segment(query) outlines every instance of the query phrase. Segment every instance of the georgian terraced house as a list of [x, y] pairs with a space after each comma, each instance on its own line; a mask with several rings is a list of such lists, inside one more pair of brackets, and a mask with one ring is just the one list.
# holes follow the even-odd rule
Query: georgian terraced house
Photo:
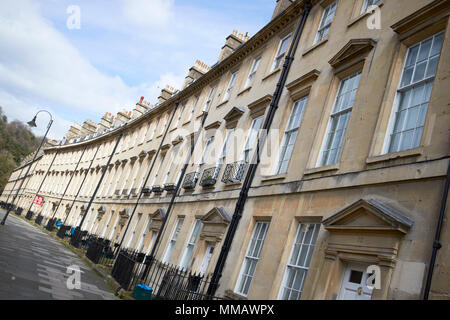
[[[190, 69], [182, 90], [165, 87], [155, 105], [141, 99], [132, 111], [105, 115], [99, 123], [87, 120], [81, 125], [72, 126], [64, 139], [56, 145], [48, 145], [34, 163], [26, 161], [13, 172], [0, 200], [10, 201], [21, 179], [26, 179], [15, 206], [28, 209], [43, 180], [39, 193], [45, 200], [42, 206], [34, 205], [31, 210], [47, 219], [54, 215], [71, 226], [77, 226], [85, 214], [82, 230], [149, 254], [166, 218], [156, 253], [156, 259], [203, 273], [212, 273], [221, 263], [222, 269], [216, 296], [232, 299], [422, 299], [425, 290], [449, 165], [450, 93], [449, 0], [278, 0], [271, 21], [252, 37], [235, 31], [227, 37], [216, 64], [210, 67], [199, 61]], [[440, 241], [442, 248], [437, 252], [429, 298], [448, 299], [450, 292], [449, 210], [444, 207]], [[233, 218], [256, 151], [261, 153], [240, 217]], [[380, 268], [379, 286], [366, 287], [367, 267], [374, 265]], [[269, 117], [271, 122], [264, 145], [257, 145]], [[88, 213], [86, 209], [105, 169], [105, 174]], [[170, 212], [166, 212], [180, 179], [181, 184]], [[291, 68], [286, 72], [285, 61], [292, 49]], [[191, 158], [189, 146], [199, 136]], [[28, 177], [23, 176], [26, 166], [33, 166]], [[120, 141], [108, 166], [108, 161], [119, 137]], [[183, 175], [185, 158], [190, 161]], [[278, 83], [283, 85], [275, 99]]]

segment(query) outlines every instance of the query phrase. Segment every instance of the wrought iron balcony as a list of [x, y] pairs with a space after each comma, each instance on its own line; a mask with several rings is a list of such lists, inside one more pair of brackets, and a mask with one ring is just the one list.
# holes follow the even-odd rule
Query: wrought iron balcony
[[186, 174], [182, 187], [185, 189], [194, 189], [196, 185], [198, 178], [198, 172], [192, 172], [188, 174]]
[[122, 195], [128, 195], [128, 189], [124, 189], [122, 192]]
[[218, 166], [210, 168], [204, 170], [203, 173], [202, 177], [199, 184], [203, 187], [214, 186], [217, 181], [218, 176], [221, 168], [221, 166]]
[[150, 194], [152, 192], [152, 188], [143, 188], [142, 191], [143, 194]]
[[152, 192], [157, 193], [162, 193], [164, 190], [164, 188], [158, 185], [156, 185], [152, 187]]
[[130, 194], [133, 196], [137, 196], [137, 188], [133, 188], [133, 190], [132, 188]]
[[222, 178], [222, 182], [226, 183], [234, 183], [239, 182], [241, 181], [248, 163], [244, 162], [246, 161], [238, 161], [238, 162], [227, 164]]
[[171, 183], [167, 183], [169, 184], [164, 184], [164, 190], [169, 191], [174, 191], [176, 188], [175, 184]]
[[119, 194], [120, 196], [120, 190], [115, 190], [115, 193], [114, 194], [118, 196]]

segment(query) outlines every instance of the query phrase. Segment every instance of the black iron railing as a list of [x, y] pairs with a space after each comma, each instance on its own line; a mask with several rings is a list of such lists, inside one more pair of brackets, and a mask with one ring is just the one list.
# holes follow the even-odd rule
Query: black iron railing
[[164, 190], [171, 192], [175, 190], [176, 188], [175, 184], [171, 183], [167, 183], [169, 184], [164, 184]]
[[[57, 235], [59, 238], [63, 239], [67, 237], [70, 237], [71, 233], [70, 235], [71, 226], [61, 225], [58, 230]], [[47, 228], [48, 230], [48, 225]]]
[[221, 166], [218, 166], [210, 168], [204, 170], [203, 173], [202, 177], [199, 184], [203, 187], [207, 187], [215, 185], [216, 182], [221, 168]]
[[152, 192], [157, 193], [162, 193], [164, 190], [164, 188], [158, 185], [154, 185], [156, 186], [152, 186]]
[[238, 161], [238, 162], [227, 164], [222, 178], [222, 182], [227, 183], [232, 183], [239, 182], [242, 180], [247, 164], [245, 161]]
[[198, 178], [198, 172], [192, 172], [190, 173], [185, 175], [185, 178], [182, 187], [185, 189], [194, 189], [196, 185]]
[[152, 192], [152, 188], [143, 188], [142, 191], [143, 194], [147, 194], [147, 195], [151, 193]]
[[91, 236], [88, 241], [88, 247], [86, 253], [86, 257], [96, 264], [111, 265], [113, 264], [115, 256], [114, 250], [111, 246], [110, 240], [99, 238], [96, 236]]
[[34, 213], [33, 211], [29, 210], [26, 215], [25, 218], [28, 220], [32, 220]]
[[35, 221], [35, 222], [37, 225], [41, 225], [43, 218], [43, 216], [39, 214], [36, 218]]

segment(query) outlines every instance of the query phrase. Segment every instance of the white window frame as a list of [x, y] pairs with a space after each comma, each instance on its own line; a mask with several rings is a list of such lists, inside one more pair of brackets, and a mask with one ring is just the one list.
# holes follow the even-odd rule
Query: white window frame
[[164, 125], [163, 125], [159, 134], [160, 135], [162, 135], [163, 134], [168, 122], [169, 114], [166, 114], [165, 118], [164, 119]]
[[261, 56], [259, 56], [254, 59], [248, 75], [244, 88], [246, 88], [250, 87], [253, 82], [255, 74], [256, 74], [258, 68], [261, 61]]
[[239, 72], [238, 71], [234, 71], [236, 72], [233, 72], [230, 79], [226, 90], [223, 96], [223, 100], [221, 101], [225, 101], [229, 99], [231, 92], [236, 82], [237, 78]]
[[187, 120], [189, 122], [192, 118], [194, 114], [196, 106], [197, 106], [199, 99], [199, 97], [195, 97], [195, 99], [192, 106], [191, 110], [189, 114], [189, 116]]
[[217, 166], [224, 164], [226, 161], [227, 154], [229, 143], [230, 145], [230, 138], [231, 140], [233, 136], [234, 138], [235, 128], [231, 128], [227, 130], [227, 131], [225, 140], [223, 144], [222, 151], [217, 162]]
[[203, 223], [200, 219], [195, 219], [194, 225], [187, 241], [186, 247], [182, 256], [181, 263], [180, 261], [180, 266], [182, 269], [186, 269], [188, 264], [192, 257], [194, 252], [194, 248], [198, 238], [200, 234]]
[[[360, 71], [351, 75], [340, 80], [339, 86], [334, 103], [332, 112], [329, 118], [328, 124], [325, 136], [324, 136], [317, 163], [317, 167], [319, 167], [336, 164], [339, 160], [346, 134], [347, 129], [354, 106], [359, 88], [360, 84], [361, 76], [362, 72]], [[358, 86], [351, 91], [355, 90], [355, 99], [352, 105], [340, 110], [336, 111], [336, 109], [340, 101], [340, 98], [345, 96], [350, 91], [342, 92], [346, 81], [347, 81], [355, 77], [358, 77]], [[330, 132], [332, 129], [334, 123], [336, 122], [336, 129], [340, 123], [341, 119], [348, 115], [348, 119], [343, 121], [345, 121], [343, 131], [337, 149], [337, 153], [335, 157], [335, 161], [331, 162], [330, 163], [328, 159], [324, 161], [324, 154], [327, 150], [327, 159], [330, 151], [337, 148], [328, 148], [326, 147], [331, 144], [332, 147], [336, 138], [336, 133], [338, 130], [334, 131], [332, 136], [330, 136]]]
[[[292, 153], [298, 134], [299, 128], [301, 124], [303, 116], [308, 100], [308, 96], [307, 96], [295, 101], [292, 108], [291, 113], [288, 119], [280, 148], [276, 169], [275, 174], [281, 174], [286, 173], [288, 168]], [[288, 144], [291, 140], [293, 135], [295, 135], [294, 140], [292, 144]], [[283, 170], [282, 170], [284, 162], [288, 162]], [[298, 123], [293, 122], [297, 120]], [[289, 155], [286, 157], [287, 153]]]
[[[290, 41], [291, 41], [291, 33], [289, 34], [280, 40], [274, 59], [272, 66], [271, 71], [273, 71], [281, 67], [282, 61], [288, 50]], [[281, 53], [280, 51], [282, 47], [282, 45], [286, 39], [288, 39], [285, 51]]]
[[179, 234], [183, 225], [184, 221], [184, 217], [178, 217], [176, 226], [172, 233], [172, 234], [162, 261], [163, 263], [167, 263], [169, 262]]
[[173, 126], [172, 128], [177, 128], [178, 125], [182, 117], [185, 107], [185, 105], [182, 105], [181, 110], [180, 108], [179, 114], [176, 121]]
[[203, 111], [204, 112], [208, 111], [209, 108], [211, 104], [213, 99], [213, 95], [215, 91], [216, 87], [217, 86], [212, 86], [214, 87], [211, 87], [206, 101], [204, 106]]
[[[326, 7], [324, 8], [319, 26], [314, 43], [315, 44], [327, 38], [329, 33], [329, 31], [333, 22], [337, 7], [337, 0], [332, 3]], [[327, 23], [325, 25], [325, 23], [330, 16], [331, 16], [331, 20]], [[324, 36], [325, 32], [326, 30], [326, 35]]]
[[[247, 297], [256, 270], [257, 264], [260, 258], [261, 253], [270, 224], [268, 221], [257, 221], [253, 229], [252, 236], [249, 243], [239, 275], [237, 283], [236, 282], [235, 292], [246, 297]], [[245, 274], [245, 272], [249, 263], [255, 263], [253, 270], [249, 273]], [[245, 289], [248, 280], [249, 282], [247, 288], [247, 292]], [[259, 242], [260, 244], [259, 248], [256, 247]]]
[[368, 7], [374, 6], [381, 2], [381, 0], [364, 0], [364, 3], [362, 7], [361, 14], [365, 13], [370, 8]]
[[[422, 44], [432, 39], [432, 41], [429, 53], [430, 54], [434, 44], [435, 39], [440, 36], [445, 36], [445, 31], [435, 33], [431, 36], [419, 41], [408, 47], [402, 67], [402, 73], [397, 88], [396, 95], [394, 101], [394, 106], [391, 113], [389, 122], [383, 145], [382, 154], [398, 152], [415, 148], [420, 146], [420, 142], [423, 135], [423, 130], [430, 100], [433, 86], [441, 56], [444, 39], [442, 41], [439, 53], [432, 56], [428, 55], [426, 59], [420, 62], [426, 62], [426, 68], [424, 71], [424, 78], [414, 82], [414, 78], [417, 70], [417, 56], [419, 55]], [[415, 89], [424, 86], [424, 94], [426, 91], [428, 86], [430, 86], [429, 91], [430, 95], [427, 102], [423, 101], [421, 105], [426, 104], [425, 110], [423, 116], [423, 124], [417, 126], [412, 130], [416, 131], [418, 127], [421, 128], [420, 138], [418, 139], [418, 143], [407, 149], [401, 149], [400, 147], [403, 141], [403, 133], [407, 131], [411, 131], [411, 129], [400, 131], [401, 136], [397, 151], [391, 151], [393, 140], [392, 140], [396, 126], [397, 116], [400, 106], [402, 94], [412, 90], [411, 99]], [[437, 57], [436, 68], [433, 75], [427, 77], [429, 64], [430, 60]], [[407, 65], [408, 60], [411, 50], [417, 47], [419, 48], [416, 56], [414, 65]], [[402, 85], [406, 71], [406, 69], [410, 69], [413, 66], [413, 73], [411, 76], [410, 83], [406, 85]], [[409, 115], [409, 110], [411, 109], [411, 105], [406, 106], [406, 114]], [[405, 120], [402, 127], [404, 128], [407, 121]]]
[[[291, 292], [288, 297], [291, 297], [292, 289], [300, 293], [299, 294], [298, 299], [300, 299], [308, 273], [314, 250], [317, 244], [318, 235], [320, 231], [320, 223], [300, 223], [297, 229], [296, 234], [289, 258], [288, 262], [285, 269], [283, 278], [281, 286], [279, 291], [278, 300], [284, 300], [284, 291], [287, 285], [287, 282], [289, 278], [289, 271], [297, 272], [300, 268], [305, 271], [299, 288], [290, 288]], [[309, 243], [304, 243], [306, 233], [301, 229], [305, 227], [309, 228], [312, 227], [314, 228]], [[303, 265], [299, 265], [299, 260], [302, 256], [302, 250], [307, 250], [306, 253]], [[299, 247], [298, 251], [295, 250], [296, 246]], [[302, 233], [302, 239], [299, 239], [301, 234]], [[295, 258], [296, 262], [292, 263]], [[297, 254], [296, 258], [293, 254]], [[297, 282], [294, 279], [293, 283]]]
[[154, 186], [156, 182], [158, 177], [164, 160], [165, 160], [166, 154], [162, 154], [161, 157], [159, 164], [158, 169], [156, 172], [155, 176], [153, 177], [153, 181], [151, 185], [149, 186]]
[[159, 117], [156, 122], [152, 132], [151, 136], [149, 140], [152, 140], [154, 137], [156, 133], [157, 129], [158, 126], [161, 119], [161, 117]]
[[[254, 147], [257, 142], [258, 138], [258, 134], [261, 128], [263, 118], [262, 114], [261, 116], [254, 118], [252, 121], [246, 141], [244, 145], [244, 148], [240, 158], [241, 161], [246, 161], [244, 162], [248, 163], [251, 161], [251, 154]], [[259, 128], [255, 129], [256, 124], [260, 119]]]

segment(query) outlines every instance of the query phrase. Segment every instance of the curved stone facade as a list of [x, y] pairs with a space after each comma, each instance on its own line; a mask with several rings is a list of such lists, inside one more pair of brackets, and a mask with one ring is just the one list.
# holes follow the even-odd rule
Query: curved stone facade
[[[364, 0], [340, 1], [336, 2], [335, 12], [327, 37], [317, 41], [324, 14], [329, 14], [334, 1], [314, 1], [269, 133], [270, 143], [263, 148], [261, 161], [233, 241], [217, 294], [231, 298], [266, 299], [339, 299], [345, 297], [346, 274], [375, 264], [381, 268], [381, 287], [370, 293], [372, 299], [417, 299], [422, 297], [449, 157], [449, 64], [449, 1], [391, 0], [374, 1], [381, 12], [381, 29], [369, 28], [366, 22], [372, 16], [363, 10]], [[206, 110], [207, 117], [191, 158], [157, 250], [157, 258], [196, 270], [213, 271], [251, 159], [256, 151], [256, 135], [264, 123], [282, 67], [284, 41], [290, 42], [304, 7], [304, 1], [296, 1], [280, 10], [265, 27], [248, 39], [234, 33], [229, 36], [216, 65], [209, 67], [199, 61], [190, 70], [182, 91], [166, 87], [155, 106], [141, 99], [132, 111], [105, 115], [99, 124], [88, 120], [81, 126], [73, 126], [58, 146], [47, 146], [44, 153], [33, 164], [27, 163], [13, 172], [0, 200], [10, 202], [21, 179], [26, 179], [15, 204], [27, 210], [43, 181], [39, 194], [46, 199], [42, 206], [32, 205], [32, 211], [43, 216], [45, 221], [54, 216], [72, 226], [78, 226], [84, 214], [83, 230], [145, 253], [149, 252], [171, 199], [192, 142]], [[393, 152], [386, 148], [393, 131], [398, 100], [404, 89], [399, 87], [407, 57], [416, 44], [427, 46], [426, 39], [433, 39], [432, 46], [442, 45], [441, 53], [429, 51], [428, 60], [437, 58], [435, 74], [427, 78], [432, 88], [427, 104], [418, 145]], [[442, 242], [432, 288], [432, 298], [446, 298], [450, 292], [448, 280], [448, 224], [444, 222]], [[197, 220], [202, 222], [195, 244], [190, 241]], [[334, 119], [348, 111], [348, 117], [331, 129]], [[119, 135], [123, 135], [108, 168], [107, 164]], [[28, 177], [23, 177], [25, 166], [34, 165]], [[89, 212], [85, 211], [98, 185], [98, 189]], [[205, 258], [211, 245], [214, 249], [205, 268]], [[301, 279], [298, 284], [288, 282], [294, 274]], [[141, 193], [142, 197], [134, 215], [133, 208]], [[336, 148], [336, 161], [327, 160]], [[295, 260], [295, 250], [306, 256]], [[348, 108], [336, 111], [340, 101]], [[105, 169], [104, 180], [98, 183]]]

